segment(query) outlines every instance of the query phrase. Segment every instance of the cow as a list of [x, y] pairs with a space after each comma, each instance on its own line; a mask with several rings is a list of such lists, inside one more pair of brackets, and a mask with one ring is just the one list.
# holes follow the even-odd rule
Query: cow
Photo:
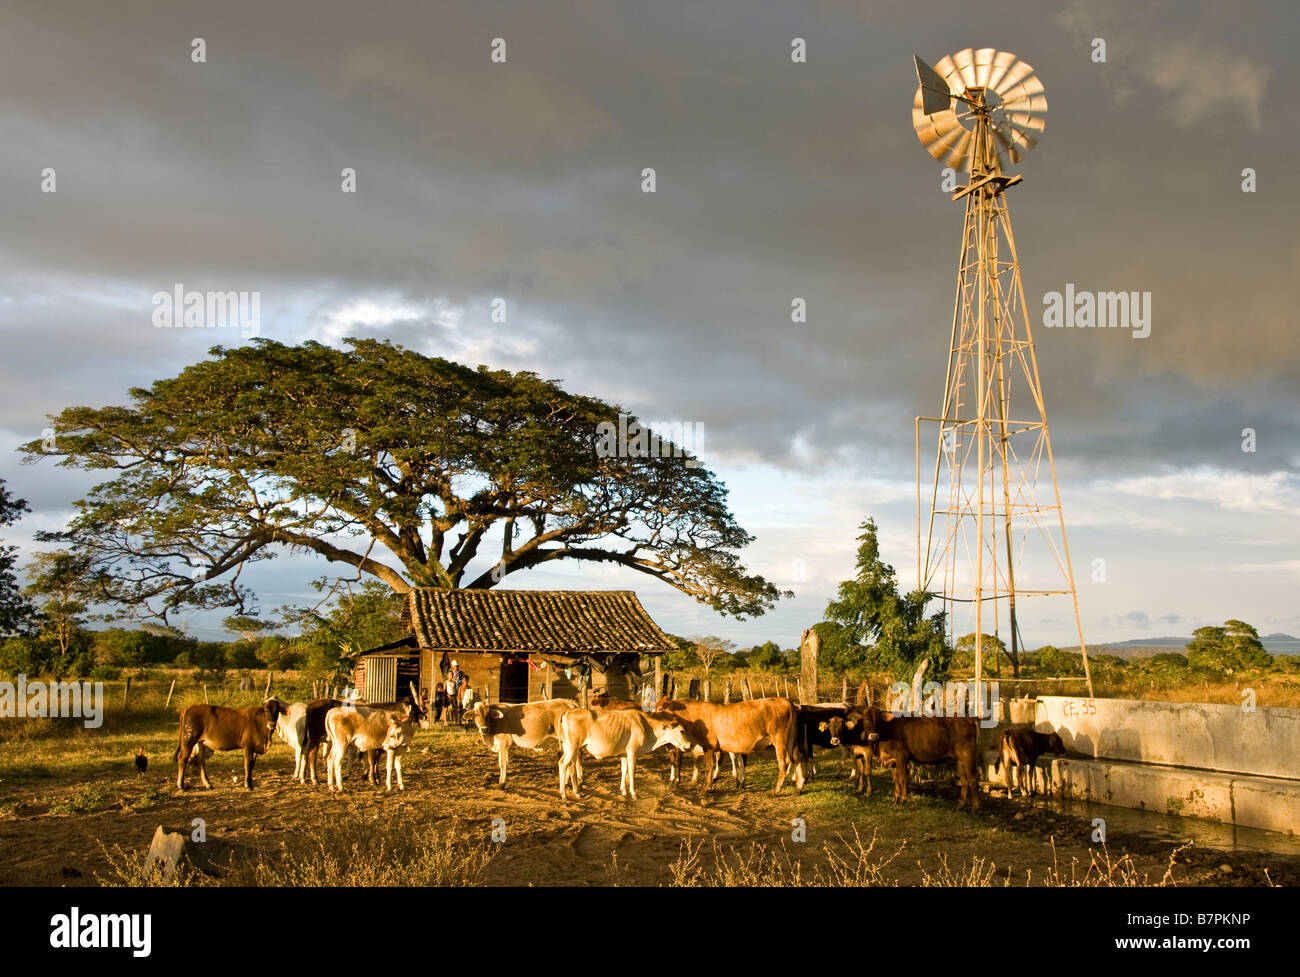
[[830, 720], [837, 717], [842, 720], [846, 717], [849, 708], [846, 703], [825, 703], [821, 704], [800, 705], [798, 709], [799, 723], [798, 745], [805, 765], [805, 780], [812, 780], [816, 773], [812, 750], [814, 746], [824, 749], [840, 749], [846, 762], [849, 778], [855, 778], [855, 768], [851, 748], [844, 744], [835, 745], [831, 743]]
[[294, 768], [293, 779], [301, 783], [305, 782], [307, 731], [307, 704], [302, 702], [287, 703], [277, 698], [281, 710], [276, 723], [276, 733], [283, 742], [294, 750]]
[[657, 706], [657, 712], [669, 712], [681, 718], [691, 739], [705, 742], [706, 774], [703, 790], [710, 791], [718, 773], [715, 753], [726, 752], [737, 756], [739, 767], [737, 778], [738, 786], [744, 790], [746, 755], [772, 746], [777, 754], [778, 774], [773, 793], [779, 794], [787, 775], [793, 767], [797, 793], [802, 793], [804, 778], [797, 739], [798, 728], [797, 708], [788, 698], [771, 697], [720, 705], [707, 702], [661, 699]]
[[262, 705], [242, 709], [204, 704], [186, 706], [180, 713], [177, 788], [185, 791], [185, 778], [191, 758], [198, 765], [202, 785], [209, 790], [212, 786], [206, 774], [206, 754], [202, 747], [221, 752], [242, 750], [244, 757], [244, 784], [247, 789], [254, 789], [252, 774], [256, 756], [263, 755], [270, 744], [280, 711], [280, 700], [270, 697]]
[[904, 716], [889, 718], [873, 707], [850, 708], [844, 719], [833, 718], [829, 723], [834, 744], [847, 743], [855, 755], [855, 763], [865, 766], [859, 772], [858, 792], [871, 796], [870, 778], [872, 754], [878, 751], [878, 744], [889, 740], [902, 745], [903, 753], [891, 747], [891, 753], [901, 770], [904, 778], [902, 794], [906, 796], [906, 779], [909, 763], [933, 764], [948, 759], [956, 760], [960, 789], [959, 809], [969, 803], [973, 813], [979, 807], [979, 782], [977, 738], [978, 729], [974, 719], [961, 717]]
[[[538, 751], [550, 741], [560, 742], [560, 720], [566, 712], [579, 707], [573, 699], [560, 698], [515, 704], [478, 702], [473, 706], [469, 715], [477, 728], [484, 743], [498, 755], [499, 786], [506, 787], [509, 758], [510, 745]], [[582, 774], [580, 761], [577, 773], [580, 780]]]
[[325, 757], [328, 763], [329, 742], [325, 726], [325, 717], [330, 710], [342, 705], [342, 700], [325, 697], [312, 700], [306, 704], [305, 715], [304, 767], [310, 778], [313, 785], [317, 784], [317, 759], [323, 745]]
[[680, 718], [668, 713], [645, 713], [639, 710], [623, 709], [596, 711], [576, 708], [563, 713], [560, 725], [562, 755], [559, 766], [559, 787], [561, 799], [566, 799], [566, 779], [571, 785], [575, 799], [581, 798], [579, 756], [583, 748], [597, 759], [620, 755], [620, 794], [635, 799], [635, 760], [638, 755], [647, 755], [662, 746], [670, 744], [681, 751], [691, 748]]
[[[998, 764], [1002, 769], [1008, 798], [1012, 797], [1012, 768], [1014, 767], [1022, 798], [1026, 795], [1024, 767], [1028, 767], [1029, 786], [1027, 792], [1031, 797], [1036, 791], [1036, 763], [1039, 756], [1045, 753], [1065, 754], [1066, 750], [1059, 734], [1055, 732], [1041, 733], [1029, 728], [1011, 728], [1004, 731], [1000, 739]], [[1046, 783], [1050, 794], [1050, 777]]]
[[[349, 746], [354, 746], [360, 751], [386, 750], [386, 790], [391, 791], [394, 767], [397, 773], [398, 789], [405, 790], [400, 759], [406, 751], [417, 727], [427, 728], [427, 716], [414, 702], [385, 707], [347, 704], [331, 709], [326, 715], [325, 723], [330, 745], [330, 752], [327, 763], [327, 787], [342, 792], [342, 761]], [[374, 754], [370, 754], [373, 772]]]

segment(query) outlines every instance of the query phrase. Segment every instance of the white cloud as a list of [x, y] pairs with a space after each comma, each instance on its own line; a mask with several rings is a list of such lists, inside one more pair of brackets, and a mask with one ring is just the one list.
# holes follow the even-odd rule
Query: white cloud
[[1300, 515], [1300, 481], [1293, 473], [1280, 471], [1261, 475], [1226, 471], [1210, 468], [1197, 468], [1167, 474], [1144, 476], [1097, 483], [1097, 491], [1114, 492], [1157, 500], [1187, 500], [1207, 504], [1226, 511], [1240, 513]]

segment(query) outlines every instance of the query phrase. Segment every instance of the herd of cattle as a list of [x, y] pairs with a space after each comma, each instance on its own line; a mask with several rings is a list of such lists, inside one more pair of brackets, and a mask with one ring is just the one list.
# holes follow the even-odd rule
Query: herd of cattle
[[[955, 761], [961, 791], [959, 806], [979, 806], [979, 756], [976, 720], [969, 718], [891, 716], [872, 707], [843, 704], [797, 705], [788, 698], [772, 697], [725, 704], [662, 698], [652, 713], [635, 704], [596, 694], [589, 709], [563, 698], [519, 704], [472, 702], [464, 712], [497, 758], [500, 786], [506, 785], [511, 746], [535, 751], [557, 743], [560, 796], [581, 797], [583, 752], [597, 759], [619, 756], [621, 763], [620, 793], [635, 799], [636, 759], [664, 747], [669, 752], [671, 784], [680, 784], [682, 757], [692, 756], [694, 783], [704, 770], [703, 790], [710, 791], [718, 777], [722, 753], [729, 754], [737, 785], [743, 790], [747, 756], [771, 748], [779, 766], [774, 793], [792, 776], [798, 792], [815, 773], [814, 748], [840, 751], [850, 762], [850, 776], [858, 792], [870, 796], [873, 759], [892, 772], [895, 801], [907, 800], [911, 765]], [[203, 786], [211, 788], [204, 762], [211, 752], [243, 751], [245, 787], [252, 789], [254, 763], [277, 735], [295, 751], [294, 780], [317, 784], [317, 755], [324, 755], [329, 789], [343, 791], [343, 760], [354, 753], [366, 756], [368, 781], [374, 782], [379, 754], [386, 755], [387, 789], [391, 791], [394, 770], [399, 789], [404, 789], [401, 761], [418, 729], [433, 725], [417, 701], [368, 706], [330, 698], [291, 703], [272, 697], [259, 706], [242, 709], [202, 704], [185, 707], [180, 714], [177, 785], [183, 791], [189, 763], [196, 764]], [[1009, 797], [1014, 774], [1022, 795], [1034, 792], [1034, 767], [1040, 754], [1066, 752], [1058, 734], [1013, 727], [1002, 734], [998, 760]]]

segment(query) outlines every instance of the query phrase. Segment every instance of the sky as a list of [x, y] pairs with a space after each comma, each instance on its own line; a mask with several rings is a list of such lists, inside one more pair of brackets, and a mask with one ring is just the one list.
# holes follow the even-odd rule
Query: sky
[[[125, 404], [128, 392], [244, 339], [237, 329], [155, 329], [153, 294], [175, 288], [258, 292], [258, 335], [288, 343], [374, 336], [473, 365], [531, 371], [651, 418], [701, 425], [704, 462], [728, 485], [736, 519], [756, 538], [744, 562], [795, 595], [761, 618], [736, 622], [632, 570], [571, 564], [507, 577], [507, 587], [634, 589], [665, 631], [794, 646], [853, 568], [858, 523], [871, 516], [903, 585], [915, 585], [914, 418], [940, 409], [962, 214], [912, 130], [913, 52], [930, 63], [966, 47], [999, 47], [1031, 63], [1047, 88], [1046, 130], [1010, 199], [1086, 636], [1090, 643], [1172, 634], [1238, 617], [1266, 632], [1300, 633], [1300, 435], [1297, 309], [1300, 110], [1289, 88], [1299, 16], [1291, 3], [990, 2], [964, 6], [915, 2], [507, 3], [125, 2], [106, 5], [15, 1], [0, 13], [0, 283], [0, 444], [16, 448], [65, 406]], [[0, 475], [35, 511], [6, 535], [29, 552], [34, 531], [61, 527], [94, 478], [0, 450]], [[1042, 329], [1045, 296], [1066, 288], [1150, 292], [1151, 331]], [[259, 565], [249, 578], [265, 607], [308, 600], [324, 562], [287, 557]], [[1042, 598], [1019, 608], [1027, 645], [1077, 643], [1069, 600]], [[220, 637], [219, 619], [194, 616], [190, 633]], [[807, 322], [791, 322], [793, 299], [806, 301]], [[356, 193], [341, 192], [343, 169], [356, 171]], [[806, 62], [791, 60], [793, 39], [805, 40]], [[655, 169], [655, 193], [642, 192], [644, 168]], [[505, 300], [506, 322], [492, 321], [493, 299]]]

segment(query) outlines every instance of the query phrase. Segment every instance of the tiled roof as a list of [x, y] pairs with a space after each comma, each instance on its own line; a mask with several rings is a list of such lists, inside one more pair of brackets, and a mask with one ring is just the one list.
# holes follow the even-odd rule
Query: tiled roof
[[655, 624], [632, 591], [529, 591], [422, 588], [411, 591], [406, 616], [421, 647], [439, 650], [464, 651], [509, 651], [578, 654], [593, 652], [664, 652], [676, 646]]

